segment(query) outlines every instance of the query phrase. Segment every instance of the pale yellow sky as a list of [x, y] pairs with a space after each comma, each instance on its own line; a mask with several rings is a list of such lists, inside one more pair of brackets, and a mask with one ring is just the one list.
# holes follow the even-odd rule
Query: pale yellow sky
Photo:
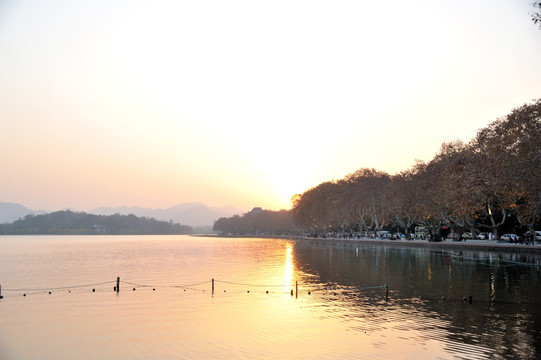
[[443, 141], [473, 138], [476, 130], [525, 103], [541, 96], [541, 31], [530, 21], [531, 0], [313, 1], [133, 1], [9, 0], [0, 2], [0, 201], [17, 202], [34, 209], [55, 210], [68, 207], [86, 211], [99, 206], [125, 206], [169, 207], [179, 203], [197, 201], [213, 206], [232, 205], [247, 211], [256, 205], [270, 209], [290, 208], [290, 197], [324, 181], [340, 178], [364, 166], [394, 173], [411, 167], [416, 159], [430, 160]]

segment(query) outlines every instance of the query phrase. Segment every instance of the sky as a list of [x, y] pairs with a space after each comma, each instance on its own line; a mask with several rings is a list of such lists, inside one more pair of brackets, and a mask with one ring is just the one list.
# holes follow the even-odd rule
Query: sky
[[541, 97], [541, 29], [531, 21], [532, 0], [304, 1], [246, 1], [0, 0], [0, 202], [17, 202], [33, 209], [55, 210], [70, 208], [85, 211], [101, 206], [137, 206], [164, 208], [187, 202], [201, 202], [209, 206], [233, 206], [247, 211], [256, 206], [274, 210], [291, 208], [290, 197], [326, 181], [340, 179], [358, 169], [368, 167], [393, 174], [411, 168], [416, 160], [429, 161], [445, 141], [473, 139], [476, 131], [519, 106]]

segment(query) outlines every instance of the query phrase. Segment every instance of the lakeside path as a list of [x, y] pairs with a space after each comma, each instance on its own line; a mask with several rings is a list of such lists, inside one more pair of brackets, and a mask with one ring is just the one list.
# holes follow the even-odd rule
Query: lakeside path
[[389, 240], [365, 238], [358, 239], [340, 238], [318, 238], [297, 236], [247, 235], [196, 235], [194, 236], [222, 237], [227, 238], [231, 237], [244, 238], [272, 238], [292, 240], [306, 243], [324, 245], [381, 245], [401, 247], [410, 247], [427, 248], [435, 250], [453, 250], [486, 251], [498, 253], [516, 253], [541, 255], [541, 244], [536, 241], [534, 245], [514, 244], [493, 240], [476, 240], [458, 241], [446, 240], [442, 242], [429, 242], [426, 240]]

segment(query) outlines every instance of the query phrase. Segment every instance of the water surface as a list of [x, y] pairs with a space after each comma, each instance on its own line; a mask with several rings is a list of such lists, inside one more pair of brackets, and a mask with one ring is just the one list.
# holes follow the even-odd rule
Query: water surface
[[[0, 237], [0, 283], [4, 297], [0, 302], [0, 359], [249, 359], [260, 358], [345, 359], [520, 359], [541, 357], [541, 316], [540, 307], [541, 281], [538, 257], [469, 252], [434, 252], [430, 250], [356, 244], [335, 246], [275, 239], [223, 239], [182, 236], [63, 236], [10, 237]], [[113, 291], [117, 277], [121, 278], [120, 293]]]

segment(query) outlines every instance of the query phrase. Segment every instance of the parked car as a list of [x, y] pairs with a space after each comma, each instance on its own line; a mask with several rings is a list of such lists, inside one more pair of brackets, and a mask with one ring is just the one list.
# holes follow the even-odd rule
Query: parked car
[[519, 235], [514, 234], [510, 233], [512, 234], [505, 234], [501, 236], [501, 240], [507, 241], [513, 243], [518, 242], [519, 237], [517, 236]]

